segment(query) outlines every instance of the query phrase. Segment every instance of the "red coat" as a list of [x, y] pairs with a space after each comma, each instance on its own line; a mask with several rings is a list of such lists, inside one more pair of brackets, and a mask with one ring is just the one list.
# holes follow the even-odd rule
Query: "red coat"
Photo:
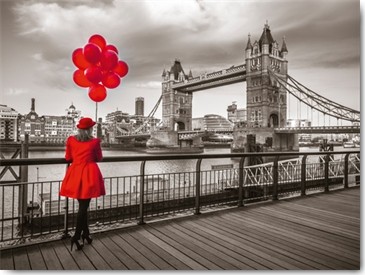
[[102, 153], [100, 145], [100, 140], [96, 138], [84, 142], [78, 141], [73, 135], [67, 139], [65, 159], [72, 162], [67, 171], [62, 183], [60, 194], [62, 196], [79, 199], [84, 199], [93, 198], [105, 195], [105, 189], [103, 177], [96, 162], [102, 160]]

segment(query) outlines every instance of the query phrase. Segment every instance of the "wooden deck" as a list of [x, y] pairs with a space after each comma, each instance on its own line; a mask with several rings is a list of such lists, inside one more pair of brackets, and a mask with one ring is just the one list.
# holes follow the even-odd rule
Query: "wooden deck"
[[300, 198], [239, 208], [143, 225], [114, 231], [95, 234], [92, 245], [86, 245], [82, 251], [70, 251], [69, 240], [53, 242], [9, 249], [1, 251], [1, 269], [34, 270], [50, 269], [81, 270], [231, 270], [285, 270], [311, 270], [315, 269], [324, 270], [356, 270], [360, 269], [360, 187]]

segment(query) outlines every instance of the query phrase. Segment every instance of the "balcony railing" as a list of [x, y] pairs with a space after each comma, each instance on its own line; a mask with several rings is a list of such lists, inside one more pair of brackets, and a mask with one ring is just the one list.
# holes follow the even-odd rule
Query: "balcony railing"
[[[304, 196], [310, 192], [329, 191], [333, 188], [349, 188], [349, 175], [360, 177], [360, 151], [345, 151], [343, 152], [251, 153], [162, 155], [110, 157], [105, 157], [102, 162], [140, 162], [140, 173], [136, 175], [105, 177], [106, 195], [91, 201], [89, 212], [89, 220], [92, 230], [104, 230], [133, 223], [143, 224], [147, 219], [190, 212], [198, 215], [206, 209], [219, 206], [241, 206], [245, 204], [265, 200], [277, 200], [284, 197], [296, 195]], [[40, 238], [57, 232], [59, 237], [69, 237], [69, 231], [75, 228], [78, 203], [72, 199], [60, 197], [58, 193], [61, 185], [61, 180], [56, 181], [18, 182], [0, 183], [0, 237], [1, 247], [16, 242], [21, 242], [27, 238]], [[145, 174], [146, 163], [151, 161], [178, 160], [196, 160], [196, 167], [194, 171], [153, 174]], [[33, 165], [65, 164], [65, 169], [69, 164], [63, 158], [37, 159], [1, 159], [0, 166], [22, 168]], [[206, 159], [222, 159], [233, 158], [239, 160], [237, 168], [232, 164], [213, 167], [209, 170], [202, 170], [201, 162]], [[253, 166], [245, 166], [246, 159], [262, 157], [272, 158], [272, 162]]]

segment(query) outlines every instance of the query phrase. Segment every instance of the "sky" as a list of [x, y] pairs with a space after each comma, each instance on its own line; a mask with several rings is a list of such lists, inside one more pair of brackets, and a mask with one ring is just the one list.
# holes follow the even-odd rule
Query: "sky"
[[[1, 92], [0, 104], [6, 104], [24, 115], [30, 111], [32, 97], [36, 98], [36, 112], [40, 115], [64, 115], [67, 108], [73, 103], [83, 116], [95, 117], [95, 103], [89, 99], [87, 89], [76, 86], [71, 78], [75, 69], [71, 59], [72, 52], [86, 44], [90, 35], [99, 34], [105, 37], [108, 43], [116, 46], [119, 51], [119, 58], [127, 62], [130, 70], [118, 88], [108, 90], [108, 97], [98, 105], [98, 116], [104, 119], [107, 113], [117, 110], [135, 114], [135, 97], [145, 97], [145, 115], [151, 111], [161, 94], [161, 74], [164, 69], [169, 70], [177, 57], [187, 74], [190, 69], [194, 76], [227, 68], [245, 63], [244, 54], [249, 33], [252, 42], [260, 38], [265, 22], [269, 24], [273, 38], [281, 45], [284, 36], [288, 50], [289, 75], [312, 90], [343, 105], [360, 111], [360, 31], [361, 21], [359, 0], [273, 0], [210, 1], [198, 0], [173, 1], [71, 0], [24, 1], [18, 0], [7, 1], [1, 0], [0, 4], [1, 12], [1, 39], [0, 46], [1, 70], [0, 74]], [[239, 109], [246, 107], [246, 86], [244, 82], [199, 92], [193, 94], [193, 117], [201, 117], [207, 114], [218, 114], [227, 117], [227, 106], [236, 101]], [[294, 118], [298, 115], [298, 105], [292, 100], [289, 109], [289, 117]], [[161, 118], [161, 105], [155, 116]], [[305, 107], [300, 108], [305, 114]]]

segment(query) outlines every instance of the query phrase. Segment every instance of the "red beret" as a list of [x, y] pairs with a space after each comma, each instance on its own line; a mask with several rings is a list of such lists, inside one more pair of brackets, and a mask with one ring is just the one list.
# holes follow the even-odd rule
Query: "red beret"
[[82, 118], [79, 122], [77, 126], [77, 128], [82, 129], [88, 129], [92, 127], [97, 123], [90, 118], [88, 117], [84, 117], [86, 118]]

